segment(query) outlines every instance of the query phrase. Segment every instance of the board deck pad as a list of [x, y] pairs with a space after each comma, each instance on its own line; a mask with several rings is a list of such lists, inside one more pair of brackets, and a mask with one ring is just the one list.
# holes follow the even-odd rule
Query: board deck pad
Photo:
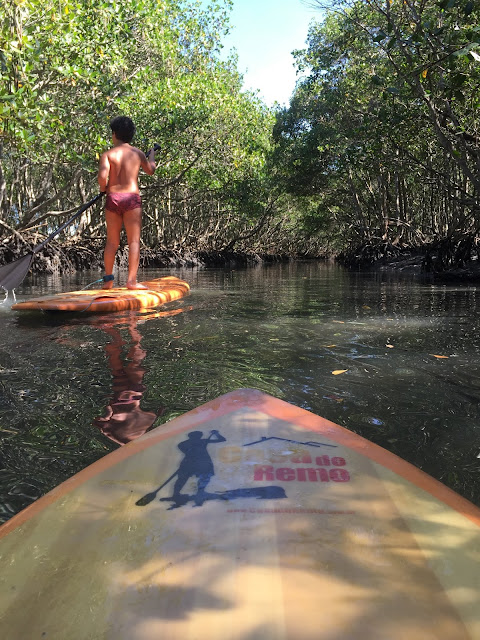
[[127, 310], [139, 310], [158, 306], [185, 296], [189, 291], [190, 287], [186, 282], [174, 276], [166, 276], [141, 283], [149, 290], [131, 290], [124, 287], [116, 287], [107, 290], [101, 289], [90, 289], [33, 298], [12, 305], [13, 310], [32, 310], [99, 313]]
[[346, 429], [257, 390], [234, 391], [151, 431], [88, 467], [7, 522], [0, 530], [0, 615], [3, 638], [15, 640], [23, 638], [137, 640], [179, 639], [184, 640], [406, 640], [478, 640], [480, 636], [480, 510], [416, 468]]

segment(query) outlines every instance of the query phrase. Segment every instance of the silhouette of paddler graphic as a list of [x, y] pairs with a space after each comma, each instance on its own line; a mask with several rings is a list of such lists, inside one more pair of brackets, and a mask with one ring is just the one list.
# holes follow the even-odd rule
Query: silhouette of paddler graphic
[[203, 438], [203, 432], [199, 431], [193, 431], [188, 434], [188, 439], [178, 444], [178, 447], [184, 455], [176, 473], [177, 477], [173, 489], [173, 494], [171, 498], [162, 498], [162, 500], [172, 501], [171, 509], [181, 506], [187, 502], [192, 497], [181, 493], [182, 489], [190, 478], [196, 477], [197, 481], [197, 492], [193, 497], [196, 506], [201, 506], [207, 497], [206, 488], [212, 477], [215, 474], [213, 462], [207, 450], [208, 444], [224, 442], [227, 440], [216, 430], [212, 430], [208, 438]]
[[[185, 506], [189, 501], [193, 501], [196, 506], [201, 506], [207, 501], [227, 501], [250, 498], [265, 500], [275, 500], [287, 498], [284, 487], [275, 485], [231, 488], [226, 490], [207, 493], [206, 488], [211, 479], [215, 474], [214, 465], [207, 448], [209, 444], [227, 442], [225, 438], [216, 430], [212, 430], [207, 438], [203, 438], [203, 431], [193, 431], [188, 434], [188, 439], [180, 442], [177, 446], [184, 456], [179, 465], [178, 469], [157, 488], [138, 499], [135, 504], [140, 507], [144, 507], [154, 501], [160, 491], [176, 478], [172, 496], [159, 498], [160, 502], [171, 502], [169, 510]], [[194, 495], [180, 493], [182, 489], [191, 478], [196, 478], [197, 490]], [[235, 481], [234, 473], [230, 480]]]

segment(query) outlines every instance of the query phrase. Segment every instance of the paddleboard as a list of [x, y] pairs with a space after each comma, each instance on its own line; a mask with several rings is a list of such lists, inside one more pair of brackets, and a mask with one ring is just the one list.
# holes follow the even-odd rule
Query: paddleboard
[[186, 282], [174, 276], [167, 276], [147, 281], [142, 283], [148, 290], [132, 290], [122, 287], [117, 287], [107, 290], [102, 289], [77, 291], [33, 298], [12, 305], [13, 310], [30, 310], [101, 313], [126, 310], [139, 310], [158, 306], [185, 296], [189, 291], [190, 287]]
[[255, 390], [242, 389], [227, 394], [165, 424], [109, 454], [64, 483], [6, 523], [0, 530], [0, 611], [3, 637], [7, 639], [107, 640], [279, 640], [478, 640], [480, 636], [480, 510], [412, 465], [332, 422]]

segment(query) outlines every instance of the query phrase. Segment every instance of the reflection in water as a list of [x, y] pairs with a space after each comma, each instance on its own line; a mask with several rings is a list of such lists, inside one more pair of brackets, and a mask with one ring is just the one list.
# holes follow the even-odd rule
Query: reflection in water
[[[147, 353], [141, 342], [147, 334], [151, 336], [157, 332], [156, 319], [167, 336], [175, 323], [172, 317], [192, 309], [190, 305], [166, 311], [131, 312], [105, 315], [15, 313], [0, 305], [0, 523], [6, 521], [36, 499], [95, 460], [112, 450], [112, 446], [122, 445], [145, 433], [164, 412], [164, 395], [174, 402], [168, 384], [160, 397], [155, 397], [155, 384], [148, 412], [140, 408], [146, 389], [144, 379], [146, 358], [151, 372], [155, 351]], [[169, 372], [163, 359], [155, 372], [164, 389]], [[140, 334], [139, 325], [146, 328]]]
[[[150, 415], [164, 405], [165, 411], [151, 426], [139, 425], [138, 430], [152, 428], [238, 387], [253, 387], [311, 411], [363, 435], [427, 472], [480, 505], [479, 454], [480, 396], [480, 287], [450, 287], [400, 275], [348, 272], [335, 265], [299, 262], [246, 269], [197, 269], [176, 274], [189, 281], [193, 292], [187, 302], [194, 310], [169, 319], [170, 311], [70, 317], [13, 312], [0, 304], [0, 520], [8, 518], [34, 499], [128, 439], [116, 432], [141, 406]], [[77, 288], [95, 278], [82, 274], [85, 281], [32, 279], [23, 288], [23, 295], [38, 295]], [[105, 359], [105, 343], [118, 352]], [[124, 339], [104, 331], [104, 327], [114, 327]], [[141, 333], [141, 341], [129, 332], [130, 325]], [[115, 439], [105, 438], [99, 429], [104, 427]], [[127, 438], [136, 430], [126, 428]]]
[[141, 346], [141, 335], [137, 328], [137, 318], [131, 318], [127, 326], [131, 342], [125, 362], [122, 358], [122, 351], [126, 343], [123, 339], [120, 330], [113, 326], [104, 326], [103, 330], [110, 336], [111, 340], [105, 347], [108, 362], [113, 378], [112, 397], [103, 417], [96, 417], [93, 424], [106, 436], [113, 441], [121, 444], [125, 444], [142, 435], [151, 427], [159, 415], [163, 413], [163, 408], [157, 413], [141, 410], [140, 403], [146, 388], [143, 382], [145, 368], [141, 365], [147, 353]]
[[143, 435], [165, 411], [164, 407], [160, 408], [156, 413], [142, 410], [140, 406], [141, 400], [146, 389], [143, 380], [146, 369], [141, 365], [147, 354], [141, 345], [141, 335], [137, 327], [139, 319], [143, 324], [147, 319], [172, 316], [181, 313], [184, 309], [176, 309], [171, 311], [150, 313], [140, 318], [137, 314], [130, 314], [124, 322], [128, 331], [130, 339], [130, 345], [124, 361], [122, 357], [123, 348], [128, 344], [123, 338], [118, 326], [118, 321], [110, 325], [103, 320], [100, 326], [110, 336], [111, 340], [105, 347], [108, 363], [113, 377], [112, 398], [105, 410], [104, 416], [95, 418], [93, 424], [109, 439], [121, 445], [125, 444]]

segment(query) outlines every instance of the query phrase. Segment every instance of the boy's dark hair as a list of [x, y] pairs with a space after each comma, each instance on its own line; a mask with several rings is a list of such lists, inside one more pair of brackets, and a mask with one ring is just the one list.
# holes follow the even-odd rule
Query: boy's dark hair
[[116, 134], [117, 138], [126, 143], [130, 143], [133, 139], [136, 130], [135, 126], [133, 122], [129, 117], [123, 116], [117, 116], [111, 120], [110, 125], [112, 132]]

